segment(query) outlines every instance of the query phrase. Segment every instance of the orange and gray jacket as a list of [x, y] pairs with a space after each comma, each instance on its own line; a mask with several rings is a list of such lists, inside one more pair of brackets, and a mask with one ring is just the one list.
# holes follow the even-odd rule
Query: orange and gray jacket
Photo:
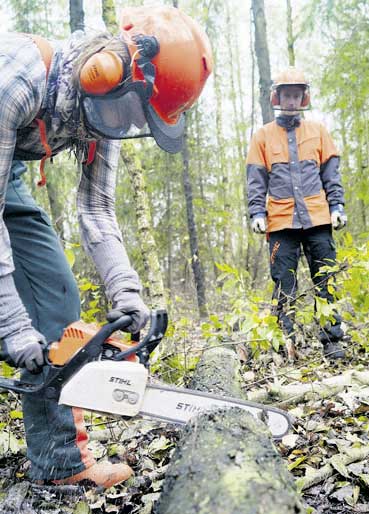
[[294, 228], [308, 229], [315, 226], [331, 224], [330, 211], [338, 204], [344, 204], [344, 197], [339, 171], [339, 155], [331, 138], [324, 126], [314, 121], [301, 120], [299, 116], [280, 116], [277, 120], [267, 124], [257, 131], [252, 138], [247, 158], [248, 202], [250, 217], [267, 214], [268, 232]]

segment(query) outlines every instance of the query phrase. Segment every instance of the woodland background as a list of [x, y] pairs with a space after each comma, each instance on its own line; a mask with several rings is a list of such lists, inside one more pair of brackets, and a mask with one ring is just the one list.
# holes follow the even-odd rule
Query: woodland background
[[[368, 241], [369, 167], [369, 6], [367, 0], [224, 0], [170, 0], [159, 2], [181, 8], [204, 26], [212, 43], [215, 68], [198, 103], [188, 115], [185, 150], [175, 156], [164, 153], [149, 139], [123, 141], [118, 175], [116, 210], [129, 256], [144, 285], [143, 295], [150, 308], [167, 307], [170, 325], [160, 350], [152, 359], [151, 371], [167, 382], [186, 385], [201, 352], [213, 346], [236, 347], [242, 364], [242, 388], [249, 399], [281, 405], [297, 419], [292, 432], [277, 447], [293, 474], [301, 480], [308, 513], [369, 512], [369, 401], [368, 355], [369, 345], [369, 246]], [[341, 153], [341, 171], [346, 194], [347, 229], [335, 234], [338, 256], [331, 287], [337, 301], [330, 305], [316, 298], [314, 313], [313, 291], [306, 264], [303, 259], [298, 273], [300, 287], [296, 307], [299, 361], [291, 366], [275, 352], [285, 343], [274, 316], [265, 237], [252, 235], [247, 211], [245, 159], [252, 132], [275, 116], [269, 105], [271, 78], [290, 63], [304, 70], [311, 84], [312, 110], [304, 116], [322, 121], [329, 128]], [[169, 429], [136, 422], [130, 427], [105, 418], [90, 416], [89, 429], [104, 433], [91, 438], [95, 456], [122, 457], [134, 467], [138, 479], [109, 495], [87, 493], [87, 503], [80, 504], [29, 484], [18, 500], [42, 506], [37, 512], [88, 512], [151, 513], [177, 436]], [[103, 321], [107, 306], [101, 281], [80, 245], [75, 204], [79, 172], [75, 158], [66, 151], [47, 164], [47, 187], [37, 188], [38, 163], [31, 163], [25, 178], [37, 201], [50, 213], [80, 287], [84, 320]], [[107, 28], [116, 30], [120, 8], [129, 5], [151, 5], [147, 1], [81, 0], [4, 0], [0, 7], [1, 29], [43, 34], [51, 39], [63, 39], [79, 27], [92, 34]], [[0, 431], [0, 488], [6, 487], [7, 494], [0, 511], [10, 513], [8, 499], [16, 497], [13, 487], [22, 486], [26, 472], [25, 448], [19, 400], [2, 392]], [[343, 315], [348, 359], [329, 368], [315, 335], [331, 316], [334, 308]], [[13, 374], [4, 363], [2, 374]]]
[[[337, 235], [341, 267], [345, 268], [345, 286], [340, 298], [358, 294], [363, 296], [354, 299], [355, 307], [367, 312], [369, 298], [362, 294], [362, 286], [367, 283], [360, 274], [367, 273], [368, 263], [358, 269], [351, 269], [367, 258], [369, 133], [367, 110], [369, 93], [368, 40], [369, 8], [366, 0], [285, 0], [255, 0], [248, 2], [209, 0], [184, 0], [161, 2], [179, 7], [199, 21], [210, 37], [214, 54], [215, 69], [200, 100], [187, 117], [187, 136], [184, 151], [174, 156], [162, 152], [152, 140], [123, 141], [117, 187], [117, 214], [129, 255], [143, 282], [147, 301], [153, 308], [165, 304], [172, 314], [218, 318], [231, 313], [232, 322], [251, 304], [269, 300], [272, 286], [269, 277], [266, 238], [252, 235], [249, 228], [245, 159], [251, 135], [262, 124], [272, 119], [274, 114], [269, 105], [269, 90], [273, 76], [290, 63], [305, 71], [311, 84], [312, 109], [305, 117], [322, 120], [330, 130], [342, 154], [342, 174], [346, 192], [346, 208], [349, 220], [347, 230]], [[50, 214], [81, 286], [85, 311], [105, 310], [99, 278], [80, 247], [75, 205], [75, 194], [79, 176], [74, 156], [64, 153], [47, 166], [47, 188], [37, 189], [38, 163], [31, 164], [26, 178], [37, 200]], [[116, 30], [120, 7], [145, 4], [148, 8], [155, 2], [94, 0], [87, 3], [71, 1], [70, 17], [68, 1], [7, 0], [0, 10], [4, 29], [38, 33], [53, 39], [67, 38], [71, 30], [83, 27], [90, 33], [105, 29]], [[302, 265], [300, 285], [309, 288], [305, 271]]]

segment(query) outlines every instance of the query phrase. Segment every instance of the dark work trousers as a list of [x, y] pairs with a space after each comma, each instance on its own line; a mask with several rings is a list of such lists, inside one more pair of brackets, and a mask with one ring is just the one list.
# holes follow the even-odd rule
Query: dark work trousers
[[[294, 339], [294, 303], [297, 291], [297, 269], [302, 249], [306, 257], [309, 267], [312, 280], [315, 286], [315, 295], [325, 299], [329, 302], [333, 302], [333, 296], [328, 292], [327, 282], [330, 275], [329, 271], [319, 273], [321, 268], [335, 262], [336, 256], [335, 246], [330, 225], [324, 225], [305, 230], [301, 229], [287, 229], [270, 233], [269, 240], [271, 276], [275, 284], [273, 298], [278, 299], [277, 314], [284, 332]], [[324, 344], [330, 341], [336, 342], [343, 338], [343, 332], [341, 328], [341, 317], [334, 313], [335, 323], [329, 323], [319, 331], [319, 339]]]
[[[7, 192], [4, 215], [4, 219], [9, 232], [15, 269], [13, 274], [17, 290], [30, 316], [33, 326], [44, 335], [48, 342], [59, 340], [65, 327], [80, 318], [80, 305], [78, 289], [60, 243], [47, 215], [35, 202], [19, 175], [27, 169], [22, 162], [14, 160]], [[47, 400], [42, 396], [22, 395], [23, 410], [28, 456], [31, 462], [31, 479], [59, 479], [76, 474], [95, 462], [87, 449], [87, 435], [83, 421], [83, 414], [81, 410], [59, 405], [55, 401]], [[25, 371], [21, 378], [31, 382], [39, 382], [43, 375], [33, 375]], [[48, 368], [44, 367], [43, 376], [47, 374]]]

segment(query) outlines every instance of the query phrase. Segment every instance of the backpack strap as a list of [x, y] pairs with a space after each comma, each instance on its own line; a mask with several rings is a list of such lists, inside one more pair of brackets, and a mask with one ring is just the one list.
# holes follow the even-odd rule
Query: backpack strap
[[[46, 127], [45, 122], [40, 118], [42, 111], [40, 111], [34, 121], [37, 124], [39, 131], [41, 143], [45, 151], [45, 154], [42, 158], [40, 164], [40, 172], [41, 178], [38, 182], [37, 185], [41, 187], [46, 184], [46, 177], [44, 169], [45, 165], [45, 161], [52, 156], [52, 152], [51, 148], [48, 143]], [[50, 43], [46, 39], [41, 36], [33, 34], [23, 34], [30, 38], [35, 44], [39, 50], [46, 69], [46, 82], [47, 82], [53, 56], [54, 51]]]

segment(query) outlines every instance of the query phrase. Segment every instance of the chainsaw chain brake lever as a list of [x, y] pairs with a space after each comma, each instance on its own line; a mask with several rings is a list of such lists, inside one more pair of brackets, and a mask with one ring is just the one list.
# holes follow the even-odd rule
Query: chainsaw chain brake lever
[[121, 361], [126, 359], [126, 358], [134, 353], [138, 356], [141, 363], [147, 366], [150, 354], [160, 342], [164, 335], [168, 324], [168, 316], [166, 310], [162, 309], [159, 309], [151, 311], [150, 326], [147, 334], [141, 342], [129, 349], [118, 353], [113, 356], [111, 360]]

